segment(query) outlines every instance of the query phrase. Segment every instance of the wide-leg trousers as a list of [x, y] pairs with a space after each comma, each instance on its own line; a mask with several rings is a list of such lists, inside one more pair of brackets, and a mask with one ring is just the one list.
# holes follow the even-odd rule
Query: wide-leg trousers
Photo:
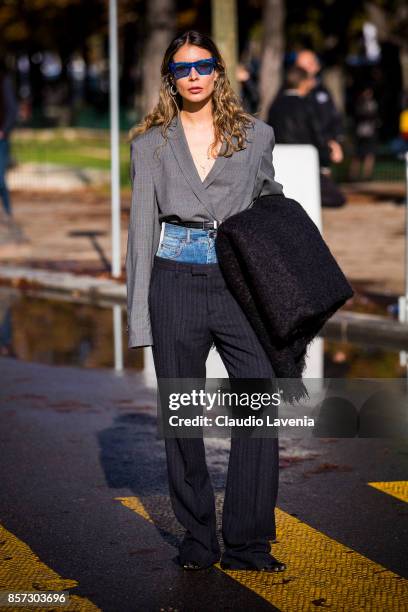
[[[153, 338], [153, 356], [157, 378], [205, 378], [207, 357], [214, 341], [230, 378], [276, 378], [272, 365], [242, 309], [228, 288], [218, 263], [209, 264], [185, 263], [155, 256], [149, 292], [149, 305]], [[270, 541], [276, 538], [275, 507], [278, 490], [278, 438], [247, 438], [232, 436], [222, 517], [222, 536], [226, 547], [221, 559], [239, 569], [249, 565], [263, 567], [270, 559]], [[216, 520], [214, 494], [206, 462], [203, 438], [166, 438], [165, 442], [170, 498], [175, 515], [186, 531], [179, 549], [180, 562], [195, 561], [203, 565], [218, 561], [221, 553], [216, 534]]]

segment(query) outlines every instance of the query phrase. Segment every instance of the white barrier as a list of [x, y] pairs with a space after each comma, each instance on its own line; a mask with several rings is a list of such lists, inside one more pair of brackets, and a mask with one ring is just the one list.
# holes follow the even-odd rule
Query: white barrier
[[317, 149], [311, 145], [281, 145], [275, 145], [274, 152], [274, 159], [275, 177], [278, 182], [282, 184], [285, 196], [297, 200], [303, 207], [320, 230], [322, 231], [320, 185], [319, 168], [319, 161]]

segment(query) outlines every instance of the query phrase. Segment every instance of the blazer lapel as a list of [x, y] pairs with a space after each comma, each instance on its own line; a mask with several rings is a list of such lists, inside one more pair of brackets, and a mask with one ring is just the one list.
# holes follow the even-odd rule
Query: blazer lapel
[[216, 218], [216, 214], [208, 193], [206, 189], [221, 171], [228, 159], [222, 156], [218, 156], [204, 181], [201, 180], [194, 163], [184, 132], [179, 116], [175, 116], [169, 124], [168, 133], [169, 141], [181, 171], [195, 194], [210, 214], [212, 218]]

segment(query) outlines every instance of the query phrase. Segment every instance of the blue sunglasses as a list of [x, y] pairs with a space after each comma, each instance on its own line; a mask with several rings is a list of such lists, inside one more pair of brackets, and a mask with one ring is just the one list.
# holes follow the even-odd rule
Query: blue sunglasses
[[176, 80], [182, 78], [189, 76], [192, 68], [194, 67], [200, 75], [210, 75], [213, 71], [215, 67], [217, 62], [216, 58], [212, 57], [192, 62], [169, 62], [169, 68]]

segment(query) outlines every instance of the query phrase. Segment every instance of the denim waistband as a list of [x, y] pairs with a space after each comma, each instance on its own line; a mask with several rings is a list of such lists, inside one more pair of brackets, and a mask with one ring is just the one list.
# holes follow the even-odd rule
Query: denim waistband
[[159, 257], [155, 254], [153, 262], [154, 267], [181, 272], [191, 273], [193, 275], [210, 275], [221, 274], [221, 270], [218, 263], [193, 263], [181, 262], [174, 260]]

